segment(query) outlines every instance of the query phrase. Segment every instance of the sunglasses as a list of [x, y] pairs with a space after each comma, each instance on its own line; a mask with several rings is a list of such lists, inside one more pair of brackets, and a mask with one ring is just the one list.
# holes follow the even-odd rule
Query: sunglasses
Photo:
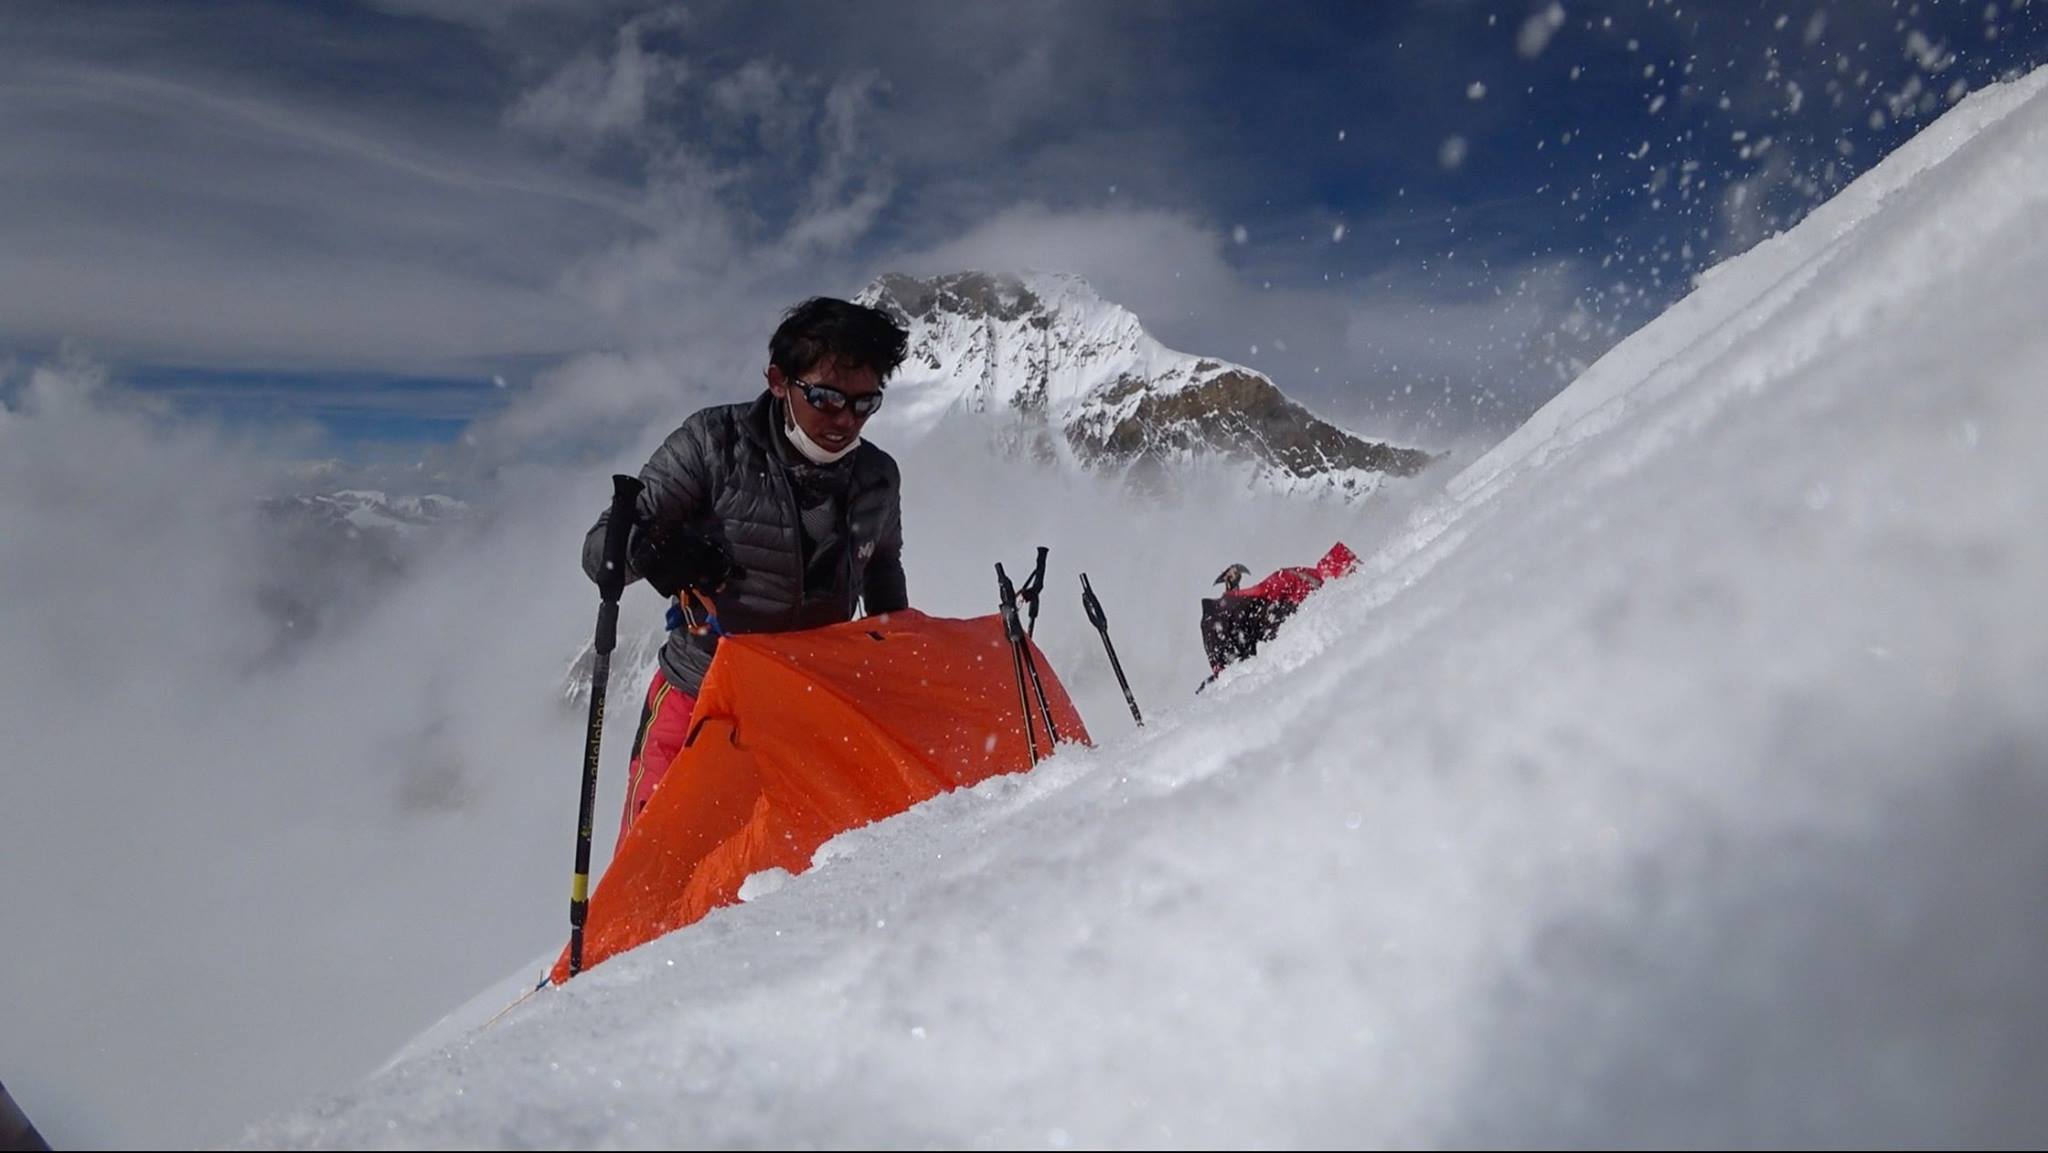
[[791, 376], [789, 383], [801, 390], [810, 406], [822, 412], [836, 412], [850, 407], [855, 416], [868, 417], [881, 407], [884, 397], [881, 391], [856, 395], [851, 395], [832, 387], [809, 383]]

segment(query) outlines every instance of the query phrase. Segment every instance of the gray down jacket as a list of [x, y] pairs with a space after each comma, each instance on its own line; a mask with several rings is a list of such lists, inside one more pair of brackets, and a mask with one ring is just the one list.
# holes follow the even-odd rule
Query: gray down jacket
[[[901, 555], [900, 473], [892, 456], [867, 442], [836, 464], [818, 467], [800, 457], [781, 432], [773, 394], [765, 391], [756, 401], [706, 408], [692, 415], [658, 448], [639, 475], [645, 487], [639, 499], [637, 532], [647, 525], [684, 522], [723, 538], [744, 572], [713, 598], [722, 629], [731, 633], [795, 631], [846, 621], [858, 615], [894, 611], [909, 606]], [[715, 651], [716, 637], [672, 631], [659, 659], [669, 682], [695, 696]], [[803, 530], [798, 494], [831, 493], [838, 527], [821, 539]], [[586, 536], [582, 566], [594, 581], [601, 568], [608, 509]], [[628, 563], [627, 582], [640, 579]]]

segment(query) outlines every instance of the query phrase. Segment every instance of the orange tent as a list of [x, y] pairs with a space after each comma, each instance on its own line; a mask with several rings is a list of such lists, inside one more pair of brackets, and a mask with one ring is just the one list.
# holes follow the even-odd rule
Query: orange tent
[[[1031, 767], [1011, 650], [998, 615], [959, 621], [908, 610], [799, 633], [734, 635], [722, 639], [699, 696], [689, 739], [626, 837], [590, 900], [583, 944], [585, 969], [733, 903], [747, 876], [774, 867], [800, 874], [822, 843], [842, 832], [901, 812], [939, 793]], [[1063, 741], [1089, 742], [1080, 716], [1044, 656], [1033, 647], [1044, 689]], [[550, 975], [557, 985], [569, 978], [566, 948]]]

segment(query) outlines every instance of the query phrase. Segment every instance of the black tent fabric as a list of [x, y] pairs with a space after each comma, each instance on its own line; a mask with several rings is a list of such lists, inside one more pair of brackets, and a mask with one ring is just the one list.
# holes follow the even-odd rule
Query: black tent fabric
[[1201, 631], [1204, 648], [1213, 672], [1256, 654], [1259, 643], [1275, 638], [1282, 623], [1296, 611], [1299, 605], [1280, 600], [1245, 595], [1202, 599]]
[[19, 1107], [4, 1086], [0, 1083], [0, 1151], [7, 1153], [45, 1153], [50, 1147]]

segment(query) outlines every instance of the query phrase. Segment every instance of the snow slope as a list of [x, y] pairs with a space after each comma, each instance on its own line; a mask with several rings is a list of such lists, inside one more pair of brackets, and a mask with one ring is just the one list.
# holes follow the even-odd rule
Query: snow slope
[[1156, 702], [1144, 732], [1093, 712], [1102, 743], [835, 840], [810, 874], [527, 1001], [492, 1024], [247, 1133], [254, 1146], [1308, 1146], [1410, 1144], [1994, 1143], [2037, 1140], [2048, 1124], [2048, 992], [2047, 822], [2048, 504], [2048, 71], [1975, 94], [1801, 225], [1715, 271], [1689, 299], [1620, 346], [1369, 555], [1364, 573], [1313, 598], [1276, 646], [1195, 701]]

